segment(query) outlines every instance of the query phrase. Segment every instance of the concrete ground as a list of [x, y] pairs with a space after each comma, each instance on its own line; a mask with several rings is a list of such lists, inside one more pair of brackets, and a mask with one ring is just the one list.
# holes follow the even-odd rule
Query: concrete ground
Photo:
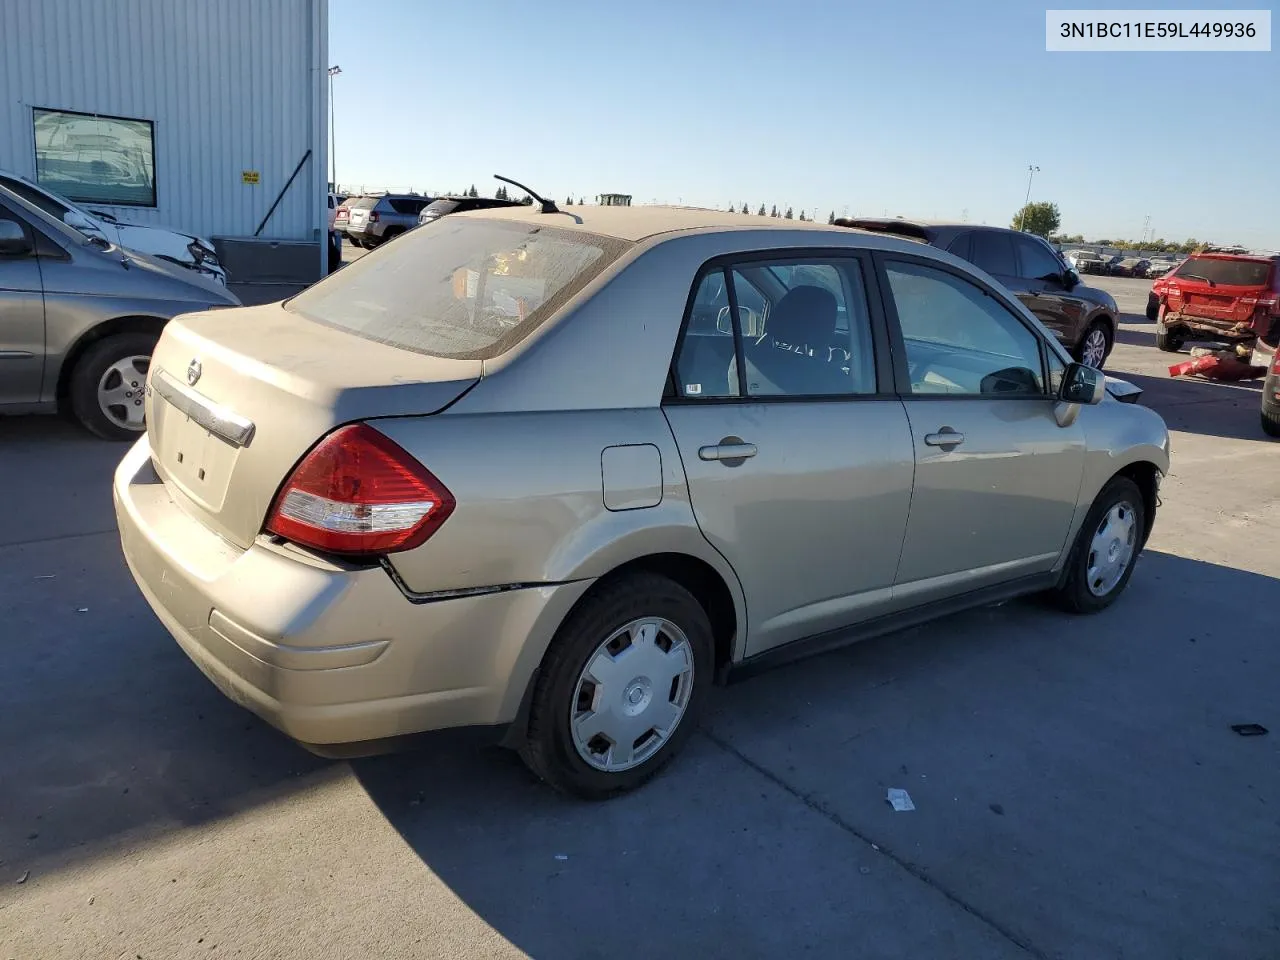
[[[682, 759], [642, 792], [601, 806], [567, 801], [540, 786], [505, 752], [441, 750], [341, 764], [316, 760], [222, 697], [187, 661], [140, 598], [121, 560], [110, 507], [108, 477], [123, 451], [53, 419], [0, 420], [0, 630], [5, 658], [0, 683], [0, 958], [177, 958], [612, 957], [1266, 958], [1280, 957], [1280, 650], [1274, 642], [1280, 509], [1279, 450], [1258, 431], [1258, 386], [1168, 380], [1142, 312], [1145, 283], [1103, 279], [1130, 312], [1110, 366], [1141, 385], [1174, 429], [1174, 462], [1153, 539], [1122, 602], [1095, 618], [1071, 618], [1031, 601], [986, 609], [791, 666], [716, 693], [710, 715]], [[917, 810], [897, 814], [885, 802], [886, 787], [908, 788]], [[1243, 738], [1229, 728], [1250, 721], [1270, 727], [1271, 735]]]

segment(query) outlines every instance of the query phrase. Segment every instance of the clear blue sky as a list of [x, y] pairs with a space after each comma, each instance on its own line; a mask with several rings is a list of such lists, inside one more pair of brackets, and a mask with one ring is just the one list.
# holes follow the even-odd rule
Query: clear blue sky
[[1280, 248], [1280, 52], [1266, 53], [1046, 53], [1044, 4], [1025, 2], [914, 2], [651, 0], [644, 4], [547, 0], [539, 3], [397, 0], [331, 0], [330, 60], [344, 70], [335, 82], [337, 175], [341, 184], [435, 191], [495, 188], [494, 171], [514, 177], [555, 198], [619, 191], [646, 200], [711, 206], [761, 202], [810, 210], [948, 218], [1006, 224], [1024, 199], [1028, 163], [1038, 164], [1031, 197], [1058, 203], [1064, 232], [1137, 239], [1149, 214], [1157, 236]]

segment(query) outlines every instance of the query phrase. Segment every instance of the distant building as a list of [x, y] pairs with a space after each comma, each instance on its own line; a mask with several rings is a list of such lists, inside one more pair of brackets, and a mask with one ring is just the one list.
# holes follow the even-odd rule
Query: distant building
[[281, 279], [314, 280], [324, 270], [327, 232], [328, 0], [130, 0], [0, 0], [0, 63], [6, 79], [0, 99], [0, 168], [35, 181], [85, 206], [133, 223], [162, 225], [213, 239], [234, 281]]
[[597, 195], [597, 203], [603, 206], [630, 206], [632, 201], [632, 195], [612, 193]]

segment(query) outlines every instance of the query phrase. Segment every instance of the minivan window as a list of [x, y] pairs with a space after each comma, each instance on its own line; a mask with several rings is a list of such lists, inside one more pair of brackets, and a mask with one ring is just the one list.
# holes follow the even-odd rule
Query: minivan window
[[1017, 272], [1011, 239], [1009, 234], [997, 231], [980, 230], [972, 232], [972, 247], [969, 260], [992, 276], [1016, 276]]
[[1193, 281], [1200, 278], [1215, 284], [1231, 286], [1263, 286], [1267, 284], [1269, 272], [1272, 264], [1268, 261], [1244, 260], [1193, 257], [1185, 262], [1173, 275]]
[[445, 358], [486, 359], [501, 355], [522, 340], [632, 245], [624, 240], [533, 224], [446, 217], [424, 230], [409, 231], [378, 255], [352, 262], [286, 302], [286, 309], [323, 324], [400, 348]]

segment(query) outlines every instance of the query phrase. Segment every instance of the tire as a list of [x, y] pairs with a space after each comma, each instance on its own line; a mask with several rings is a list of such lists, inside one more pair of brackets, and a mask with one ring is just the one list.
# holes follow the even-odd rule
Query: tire
[[[1125, 477], [1114, 477], [1104, 487], [1095, 500], [1079, 532], [1068, 560], [1064, 580], [1055, 592], [1055, 598], [1064, 609], [1075, 614], [1093, 614], [1110, 606], [1127, 587], [1140, 551], [1145, 523], [1145, 504], [1137, 484]], [[1097, 550], [1095, 535], [1107, 540], [1103, 532], [1104, 523], [1122, 521], [1126, 513], [1130, 515], [1128, 529], [1132, 531], [1132, 539], [1125, 535], [1122, 539], [1128, 546], [1128, 558], [1114, 583], [1110, 581], [1117, 568], [1104, 562], [1096, 566]], [[1118, 508], [1118, 516], [1111, 516], [1113, 508]], [[1099, 570], [1105, 570], [1107, 575], [1099, 576]]]
[[1146, 309], [1146, 316], [1149, 322], [1153, 323], [1157, 321], [1159, 312], [1159, 299], [1154, 295], [1150, 295]]
[[[108, 336], [90, 345], [76, 362], [68, 380], [68, 391], [71, 413], [78, 422], [95, 435], [108, 440], [134, 440], [145, 431], [145, 423], [139, 420], [135, 426], [126, 426], [123, 418], [135, 411], [141, 416], [145, 373], [158, 339], [157, 335], [142, 333], [123, 333]], [[114, 416], [108, 414], [99, 401], [99, 389], [104, 386], [121, 399], [121, 405], [111, 407]], [[108, 379], [108, 373], [131, 358], [138, 358], [131, 364], [132, 374], [119, 369]]]
[[[534, 773], [558, 791], [587, 800], [601, 800], [636, 789], [653, 777], [678, 753], [695, 728], [713, 671], [713, 639], [710, 621], [700, 603], [683, 587], [655, 573], [637, 573], [602, 585], [571, 613], [555, 636], [536, 675], [525, 740], [519, 754]], [[607, 734], [639, 732], [646, 721], [656, 724], [632, 740], [631, 766], [608, 771], [619, 738]], [[622, 634], [623, 629], [647, 620], [664, 623], [661, 630]], [[605, 668], [624, 663], [622, 670], [600, 670], [602, 681], [596, 683], [588, 668], [598, 663]], [[574, 710], [581, 710], [582, 735], [574, 737]], [[599, 710], [601, 697], [623, 709]], [[670, 723], [664, 737], [656, 732], [663, 719]], [[668, 667], [684, 671], [667, 679], [664, 672]], [[604, 728], [589, 738], [592, 725]], [[677, 648], [685, 649], [687, 657], [677, 656]], [[585, 706], [594, 699], [596, 710]]]
[[1155, 336], [1156, 344], [1157, 348], [1164, 352], [1177, 353], [1182, 347], [1184, 342], [1180, 337], [1175, 334], [1169, 333], [1161, 333], [1157, 332]]
[[1280, 386], [1280, 378], [1274, 370], [1268, 372], [1263, 385], [1263, 396], [1260, 411], [1260, 421], [1263, 432], [1274, 438], [1280, 438], [1280, 407], [1273, 402], [1268, 405], [1268, 399], [1274, 397]]
[[1103, 369], [1112, 349], [1114, 341], [1112, 333], [1105, 321], [1099, 320], [1093, 322], [1088, 328], [1073, 352], [1077, 362], [1088, 363], [1086, 357], [1097, 342], [1098, 338], [1102, 340], [1101, 357], [1094, 365], [1099, 370]]

